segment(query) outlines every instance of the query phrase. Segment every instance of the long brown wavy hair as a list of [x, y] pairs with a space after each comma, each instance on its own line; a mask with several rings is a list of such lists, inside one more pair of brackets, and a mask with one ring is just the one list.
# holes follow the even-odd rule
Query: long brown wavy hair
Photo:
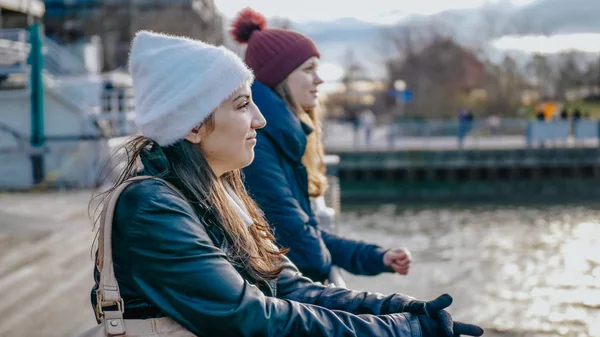
[[[277, 248], [273, 243], [275, 239], [262, 213], [255, 202], [249, 196], [244, 186], [240, 170], [230, 171], [219, 178], [215, 175], [198, 146], [185, 140], [181, 140], [169, 146], [162, 147], [150, 139], [142, 136], [136, 136], [121, 146], [117, 152], [125, 156], [119, 164], [122, 168], [113, 185], [107, 190], [95, 196], [90, 203], [90, 210], [94, 209], [92, 217], [94, 225], [98, 225], [100, 209], [110, 193], [126, 180], [136, 175], [142, 163], [146, 174], [162, 178], [176, 186], [185, 196], [187, 200], [199, 214], [201, 219], [208, 209], [217, 219], [215, 224], [222, 233], [231, 247], [229, 258], [239, 265], [255, 280], [272, 280], [278, 277], [283, 268], [280, 263], [287, 250]], [[247, 227], [229, 201], [219, 179], [224, 183], [228, 183], [247, 208], [249, 215], [254, 221], [253, 225]], [[214, 120], [211, 116], [206, 122], [209, 133], [214, 126]], [[92, 251], [97, 251], [97, 234]]]
[[292, 96], [286, 79], [274, 88], [275, 92], [279, 95], [291, 110], [297, 115], [300, 120], [312, 128], [313, 132], [307, 137], [307, 143], [305, 152], [302, 158], [302, 163], [306, 168], [308, 176], [308, 192], [311, 197], [315, 197], [322, 196], [325, 192], [328, 186], [326, 175], [326, 166], [324, 162], [324, 150], [322, 142], [322, 124], [318, 108], [305, 109], [295, 102]]

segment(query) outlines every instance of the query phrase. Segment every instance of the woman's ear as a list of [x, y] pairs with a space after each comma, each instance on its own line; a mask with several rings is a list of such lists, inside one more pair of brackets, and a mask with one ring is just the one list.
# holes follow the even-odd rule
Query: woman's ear
[[184, 138], [185, 139], [191, 143], [195, 144], [199, 144], [201, 141], [200, 129], [199, 127], [195, 127], [195, 128], [185, 135]]

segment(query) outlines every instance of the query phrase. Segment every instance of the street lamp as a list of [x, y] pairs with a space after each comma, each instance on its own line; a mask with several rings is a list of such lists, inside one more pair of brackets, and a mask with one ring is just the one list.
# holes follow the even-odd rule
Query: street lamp
[[[405, 81], [400, 79], [398, 79], [393, 82], [394, 89], [392, 93], [398, 103], [398, 111], [392, 111], [391, 118], [392, 119], [388, 129], [388, 139], [389, 147], [393, 150], [398, 125], [397, 124], [396, 117], [403, 116], [404, 112], [404, 106], [405, 102], [409, 101], [411, 93], [406, 91], [407, 85]], [[399, 116], [394, 116], [397, 114]]]
[[394, 89], [397, 91], [402, 91], [406, 90], [406, 86], [407, 86], [405, 81], [399, 79], [394, 82]]

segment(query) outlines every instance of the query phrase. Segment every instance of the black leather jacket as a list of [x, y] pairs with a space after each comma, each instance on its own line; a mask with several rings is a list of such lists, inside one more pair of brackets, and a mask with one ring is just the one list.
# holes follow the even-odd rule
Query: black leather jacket
[[[228, 259], [226, 241], [221, 238], [213, 225], [216, 218], [208, 210], [201, 215], [164, 183], [150, 179], [132, 184], [122, 194], [117, 204], [113, 230], [113, 249], [115, 272], [125, 304], [125, 319], [140, 319], [169, 316], [198, 336], [384, 336], [421, 337], [421, 329], [417, 317], [406, 313], [399, 313], [412, 298], [398, 294], [387, 296], [332, 287], [325, 287], [302, 276], [289, 260], [285, 260], [285, 268], [276, 281], [254, 285]], [[92, 304], [96, 298], [92, 294]]]

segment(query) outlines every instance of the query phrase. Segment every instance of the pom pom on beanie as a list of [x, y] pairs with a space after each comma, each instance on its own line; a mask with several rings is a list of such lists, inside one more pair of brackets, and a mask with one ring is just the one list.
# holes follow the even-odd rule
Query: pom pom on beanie
[[235, 20], [232, 24], [231, 32], [234, 38], [238, 43], [243, 44], [247, 43], [252, 35], [256, 31], [261, 31], [265, 29], [267, 25], [265, 17], [261, 14], [257, 12], [250, 8], [246, 8], [240, 12]]

